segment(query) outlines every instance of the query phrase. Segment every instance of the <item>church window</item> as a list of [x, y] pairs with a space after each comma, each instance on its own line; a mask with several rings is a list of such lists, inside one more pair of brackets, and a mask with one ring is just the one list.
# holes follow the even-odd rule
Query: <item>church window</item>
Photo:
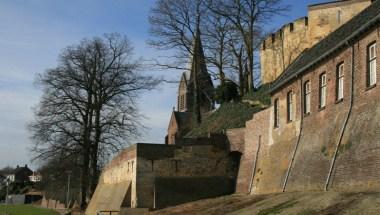
[[311, 97], [311, 90], [310, 81], [306, 81], [304, 84], [304, 113], [306, 114], [310, 114]]
[[377, 82], [376, 65], [376, 42], [371, 44], [370, 44], [367, 49], [367, 56], [368, 66], [367, 71], [368, 69], [367, 76], [367, 87], [370, 87], [375, 86], [376, 82]]
[[179, 101], [180, 105], [180, 108], [178, 109], [183, 110], [185, 107], [185, 100], [184, 95], [180, 95], [180, 103]]
[[275, 99], [274, 102], [274, 126], [275, 128], [279, 127], [279, 99]]
[[326, 105], [327, 89], [327, 82], [326, 73], [322, 73], [320, 76], [319, 81], [319, 95], [320, 93], [319, 100], [319, 108], [324, 108]]
[[288, 91], [287, 98], [287, 118], [288, 122], [290, 122], [294, 120], [294, 114], [293, 105], [294, 95], [292, 91], [290, 91], [289, 93]]
[[338, 63], [336, 74], [336, 100], [339, 101], [343, 99], [344, 91], [344, 65], [345, 64], [341, 63], [339, 65]]

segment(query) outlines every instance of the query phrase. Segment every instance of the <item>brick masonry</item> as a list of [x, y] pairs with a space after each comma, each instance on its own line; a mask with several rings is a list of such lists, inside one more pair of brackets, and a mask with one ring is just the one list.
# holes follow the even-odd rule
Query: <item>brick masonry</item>
[[[192, 144], [189, 138], [184, 145], [144, 144], [139, 143], [128, 148], [123, 151], [118, 155], [106, 166], [101, 175], [99, 183], [87, 209], [86, 214], [92, 215], [101, 210], [119, 210], [124, 207], [129, 208], [156, 208], [181, 203], [187, 199], [196, 200], [203, 198], [232, 193], [234, 190], [234, 181], [236, 177], [237, 167], [224, 141], [225, 137], [220, 143], [205, 144], [203, 139], [198, 141], [196, 138]], [[185, 189], [187, 181], [189, 186], [200, 186], [191, 193], [185, 193], [178, 199], [168, 196]], [[218, 138], [211, 138], [212, 142], [218, 140]], [[167, 186], [169, 182], [173, 182], [173, 186]], [[178, 187], [180, 183], [184, 187]], [[204, 189], [208, 187], [212, 187], [212, 189]], [[216, 184], [224, 186], [215, 186]]]
[[[328, 181], [328, 189], [345, 190], [376, 190], [380, 188], [380, 123], [380, 87], [367, 88], [366, 82], [367, 62], [367, 46], [373, 42], [379, 43], [380, 37], [378, 25], [359, 39], [352, 45], [348, 46], [312, 68], [304, 74], [298, 77], [272, 95], [272, 105], [275, 99], [279, 99], [279, 127], [275, 129], [273, 120], [274, 116], [273, 106], [254, 115], [252, 120], [246, 123], [244, 151], [239, 172], [237, 191], [248, 193], [251, 185], [252, 187], [251, 193], [270, 193], [282, 191], [288, 170], [289, 175], [285, 191], [324, 190]], [[306, 81], [311, 81], [311, 114], [303, 115], [301, 88]], [[344, 99], [336, 102], [336, 75], [337, 67], [340, 63], [344, 63]], [[327, 99], [326, 108], [319, 109], [319, 78], [322, 73], [327, 73]], [[294, 102], [296, 112], [295, 121], [287, 122], [287, 110], [286, 99], [288, 91], [293, 91], [295, 95]], [[340, 145], [336, 160], [332, 171], [331, 180], [327, 181], [329, 173], [338, 144]], [[261, 144], [257, 159], [258, 136], [261, 136]], [[352, 111], [350, 113], [351, 95], [353, 95]], [[380, 56], [380, 48], [377, 44], [377, 56]], [[377, 71], [377, 83], [380, 83], [380, 75]], [[253, 172], [254, 160], [257, 160], [255, 172]], [[378, 71], [380, 67], [380, 61], [376, 60]], [[290, 166], [294, 151], [294, 161]], [[252, 185], [250, 184], [252, 175], [254, 176]], [[352, 68], [354, 76], [351, 76]], [[354, 85], [352, 86], [352, 77]]]
[[315, 44], [320, 41], [371, 4], [371, 0], [349, 0], [347, 1], [336, 1], [325, 4], [313, 5], [308, 7], [308, 16], [303, 18], [298, 19], [291, 23], [285, 25], [277, 32], [265, 39], [261, 46], [260, 54], [261, 64], [261, 79], [262, 83], [269, 83], [273, 81], [282, 74], [282, 73], [306, 48], [310, 48]]

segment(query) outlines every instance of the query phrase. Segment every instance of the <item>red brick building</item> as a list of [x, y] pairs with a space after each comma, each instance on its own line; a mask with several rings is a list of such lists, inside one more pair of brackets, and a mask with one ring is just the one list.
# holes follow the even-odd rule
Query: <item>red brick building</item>
[[378, 44], [380, 40], [380, 1], [374, 1], [371, 5], [309, 49], [305, 50], [272, 84], [271, 89], [272, 107], [254, 115], [253, 119], [246, 124], [245, 141], [245, 149], [238, 181], [238, 190], [254, 193], [266, 193], [287, 191], [320, 190], [336, 189], [341, 190], [369, 190], [380, 189], [380, 150], [380, 89], [377, 85], [380, 80], [378, 72], [380, 64], [377, 58], [379, 54]]

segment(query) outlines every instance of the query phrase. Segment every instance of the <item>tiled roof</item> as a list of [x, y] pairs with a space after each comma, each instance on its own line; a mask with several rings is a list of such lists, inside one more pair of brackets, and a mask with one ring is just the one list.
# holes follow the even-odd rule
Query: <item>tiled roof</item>
[[380, 22], [380, 0], [375, 1], [368, 7], [356, 16], [340, 27], [311, 48], [303, 52], [272, 84], [270, 91], [272, 93], [274, 92], [300, 74], [306, 71], [333, 53], [340, 49], [345, 47], [350, 42], [355, 39], [360, 35], [365, 32], [371, 27], [376, 24]]

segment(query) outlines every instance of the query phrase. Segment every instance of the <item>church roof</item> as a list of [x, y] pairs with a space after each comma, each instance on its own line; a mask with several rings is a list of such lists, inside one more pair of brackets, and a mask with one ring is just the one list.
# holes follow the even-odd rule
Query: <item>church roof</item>
[[199, 30], [198, 29], [195, 37], [193, 46], [191, 63], [190, 78], [190, 83], [193, 83], [195, 79], [195, 74], [198, 78], [199, 87], [203, 90], [201, 91], [203, 91], [209, 95], [211, 95], [213, 92], [214, 87], [209, 73], [208, 74], [206, 63], [206, 58], [205, 58]]
[[290, 81], [295, 78], [300, 74], [305, 72], [332, 54], [341, 49], [348, 46], [348, 44], [364, 33], [369, 29], [380, 22], [380, 0], [375, 1], [368, 7], [356, 16], [343, 25], [335, 31], [330, 34], [318, 43], [311, 48], [305, 51], [274, 81], [271, 87], [270, 91], [272, 93], [279, 89]]
[[191, 120], [192, 116], [191, 112], [182, 112], [174, 111], [173, 113], [176, 121], [178, 125], [178, 127], [181, 127], [185, 125], [187, 126], [191, 124]]

